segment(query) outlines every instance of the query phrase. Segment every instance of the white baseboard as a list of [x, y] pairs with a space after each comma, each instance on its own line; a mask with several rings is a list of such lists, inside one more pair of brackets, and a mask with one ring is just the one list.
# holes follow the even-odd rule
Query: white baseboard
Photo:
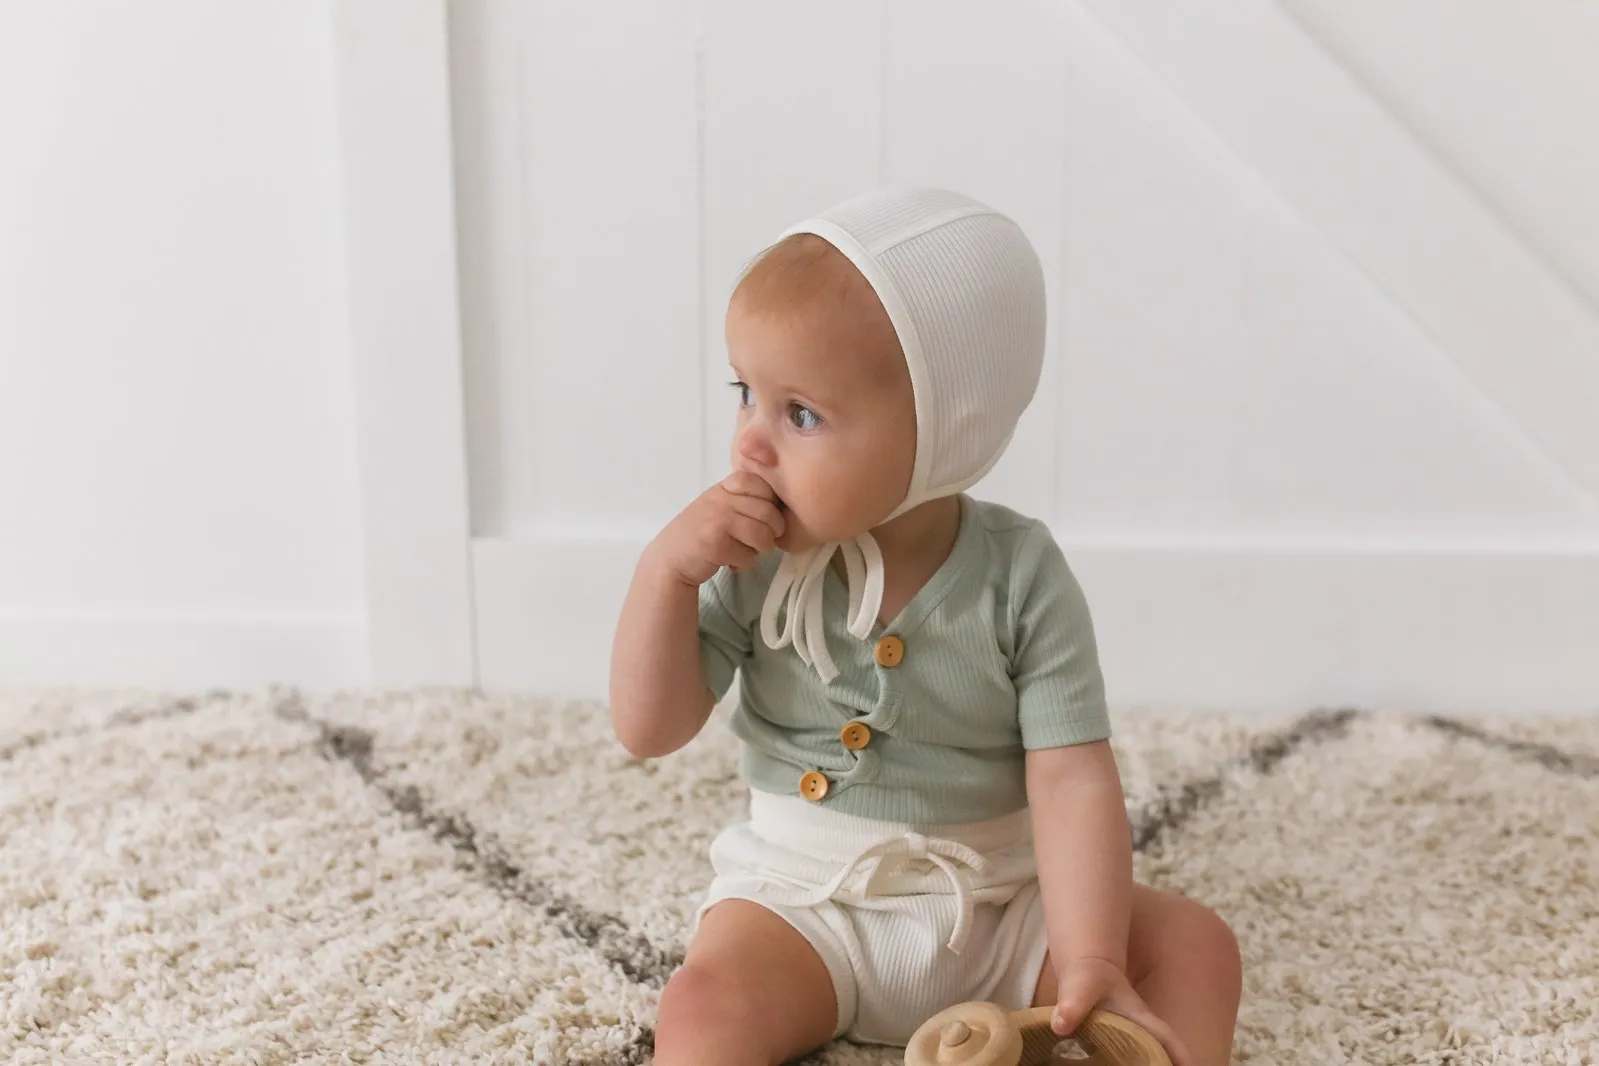
[[[1347, 705], [1428, 712], [1599, 713], [1599, 546], [1390, 544], [1378, 548], [1156, 545], [1075, 545], [1062, 543], [1091, 600], [1112, 699], [1117, 706], [1290, 710]], [[640, 541], [573, 538], [479, 540], [474, 546], [480, 684], [485, 688], [584, 697], [604, 697], [613, 627]]]
[[35, 685], [110, 685], [178, 689], [282, 683], [324, 688], [365, 684], [369, 677], [366, 627], [362, 618], [338, 616], [213, 616], [202, 614], [128, 614], [50, 613], [0, 610], [0, 684]]

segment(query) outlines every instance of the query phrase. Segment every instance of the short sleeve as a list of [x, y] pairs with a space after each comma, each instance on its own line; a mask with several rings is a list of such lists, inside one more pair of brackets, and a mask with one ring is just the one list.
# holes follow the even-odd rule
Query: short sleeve
[[1084, 593], [1048, 528], [1039, 523], [1027, 540], [1013, 570], [1011, 594], [1014, 607], [1014, 638], [1011, 675], [1016, 690], [1019, 725], [1025, 750], [1094, 742], [1111, 736], [1105, 690], [1092, 621]]
[[738, 669], [752, 653], [752, 634], [748, 622], [741, 620], [730, 605], [737, 602], [734, 571], [724, 568], [699, 587], [699, 645], [705, 679], [716, 700], [720, 701], [730, 687]]

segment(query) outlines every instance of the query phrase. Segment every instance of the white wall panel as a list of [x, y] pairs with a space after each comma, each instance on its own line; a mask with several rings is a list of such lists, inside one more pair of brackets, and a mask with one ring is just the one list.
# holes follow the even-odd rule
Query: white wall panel
[[[727, 295], [740, 268], [788, 222], [881, 182], [916, 181], [957, 186], [1012, 213], [1037, 245], [1054, 301], [1045, 382], [1007, 457], [976, 491], [1051, 521], [1089, 591], [1116, 702], [1266, 708], [1347, 702], [1437, 710], [1586, 708], [1599, 686], [1599, 427], [1599, 322], [1575, 283], [1593, 253], [1576, 185], [1554, 163], [1506, 163], [1515, 144], [1546, 152], [1553, 136], [1494, 124], [1480, 143], [1442, 97], [1444, 61], [1425, 55], [1395, 73], [1397, 45], [1376, 16], [1335, 16], [1316, 0], [1248, 0], [1205, 14], [1132, 0], [1055, 4], [829, 0], [809, 7], [733, 3], [572, 5], [476, 0], [486, 10], [527, 13], [514, 34], [478, 36], [482, 52], [499, 57], [465, 79], [480, 107], [460, 122], [463, 157], [480, 184], [463, 187], [464, 264], [476, 533], [473, 555], [481, 683], [602, 696], [616, 611], [637, 553], [666, 519], [725, 469], [733, 416], [721, 329]], [[1599, 72], [1565, 64], [1561, 83], [1599, 89]], [[1537, 52], [1524, 38], [1502, 51], [1526, 67]], [[1553, 242], [1546, 224], [1566, 216], [1577, 225]], [[1549, 33], [1499, 21], [1495, 32]], [[595, 244], [603, 227], [628, 239]], [[1488, 48], [1482, 31], [1459, 48]]]
[[[1219, 134], [1225, 143], [1348, 259], [1350, 268], [1364, 272], [1587, 490], [1599, 490], [1599, 316], [1569, 284], [1552, 272], [1491, 209], [1273, 0], [1242, 0], [1219, 6], [1173, 8], [1145, 0], [1085, 0], [1073, 10], [1089, 10], [1133, 56]], [[1522, 22], [1525, 32], [1545, 33], [1530, 22]], [[1579, 125], [1572, 136], [1592, 136]], [[1514, 78], [1499, 83], [1513, 92]]]
[[726, 301], [742, 269], [788, 225], [879, 182], [881, 49], [879, 0], [826, 0], [800, 5], [768, 5], [726, 0], [703, 0], [704, 274], [703, 310], [706, 413], [703, 480], [707, 485], [727, 474], [736, 409], [724, 338]]
[[1283, 6], [1381, 105], [1524, 239], [1541, 259], [1599, 306], [1599, 177], [1599, 81], [1594, 72], [1599, 50], [1599, 5], [1573, 0], [1512, 4], [1490, 0], [1386, 0], [1382, 4], [1340, 3], [1335, 0], [1281, 0]]
[[326, 3], [218, 5], [198, 0], [146, 0], [134, 5], [0, 3], [0, 684], [243, 685], [273, 678], [316, 685], [357, 683], [367, 676], [361, 497], [349, 339], [332, 19]]
[[1001, 3], [984, 8], [985, 17], [973, 19], [971, 5], [957, 0], [887, 0], [884, 34], [884, 180], [943, 185], [969, 193], [1011, 215], [1024, 230], [1040, 255], [1052, 308], [1047, 336], [1048, 354], [1035, 402], [1023, 416], [1007, 454], [974, 490], [1033, 514], [1056, 515], [1060, 375], [1075, 356], [1062, 348], [1061, 298], [1065, 288], [1062, 236], [1067, 199], [1067, 61], [1064, 20], [1057, 4]]
[[1068, 199], [1073, 262], [1066, 317], [1068, 392], [1061, 432], [1064, 479], [1062, 521], [1072, 532], [1096, 539], [1157, 537], [1169, 543], [1348, 537], [1351, 544], [1393, 532], [1438, 537], [1587, 535], [1599, 542], [1599, 503], [1378, 286], [1334, 247], [1178, 98], [1093, 24], [1070, 36], [1075, 79], [1070, 122], [1076, 166]]
[[699, 484], [701, 423], [699, 93], [695, 10], [690, 0], [613, 3], [530, 3], [515, 5], [503, 31], [515, 35], [517, 69], [500, 83], [516, 93], [517, 122], [505, 131], [515, 148], [482, 151], [482, 159], [513, 159], [522, 177], [518, 201], [499, 203], [509, 214], [490, 223], [499, 238], [516, 243], [503, 257], [519, 266], [521, 299], [498, 311], [516, 319], [486, 351], [472, 353], [474, 413], [491, 432], [498, 482], [474, 481], [474, 492], [494, 494], [479, 510], [504, 524], [478, 533], [584, 532], [664, 520]]

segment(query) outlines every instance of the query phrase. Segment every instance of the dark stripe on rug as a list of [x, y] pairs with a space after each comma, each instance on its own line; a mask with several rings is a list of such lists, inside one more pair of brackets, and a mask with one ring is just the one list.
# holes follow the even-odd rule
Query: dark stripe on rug
[[565, 1066], [644, 1066], [653, 1059], [655, 1036], [653, 1028], [645, 1027], [634, 1038], [621, 1048], [612, 1049], [568, 1059]]
[[1454, 738], [1469, 740], [1519, 756], [1529, 758], [1554, 772], [1587, 778], [1599, 777], [1599, 758], [1579, 753], [1568, 752], [1545, 743], [1522, 740], [1489, 733], [1462, 721], [1444, 716], [1428, 716], [1420, 719], [1424, 724]]
[[381, 794], [394, 809], [438, 841], [450, 845], [486, 883], [507, 897], [537, 910], [550, 919], [561, 933], [591, 948], [630, 979], [649, 987], [662, 987], [683, 961], [680, 954], [659, 948], [615, 915], [594, 911], [526, 873], [512, 861], [501, 846], [462, 815], [430, 809], [415, 785], [399, 785], [385, 780], [386, 769], [373, 761], [374, 735], [370, 730], [328, 722], [310, 716], [298, 694], [281, 699], [276, 710], [280, 718], [310, 725], [318, 730], [317, 749], [325, 757], [349, 765], [369, 787]]
[[1133, 817], [1133, 847], [1136, 852], [1143, 852], [1163, 837], [1179, 829], [1223, 792], [1229, 778], [1242, 770], [1262, 775], [1271, 773], [1292, 754], [1308, 744], [1321, 743], [1344, 736], [1350, 723], [1360, 712], [1350, 709], [1334, 711], [1319, 711], [1306, 715], [1285, 730], [1260, 738], [1251, 744], [1247, 752], [1223, 763], [1214, 774], [1182, 785], [1161, 795], [1141, 808]]
[[79, 738], [103, 731], [130, 728], [146, 722], [191, 714], [202, 706], [227, 697], [227, 692], [212, 692], [199, 697], [188, 696], [145, 707], [133, 706], [117, 710], [100, 723], [26, 735], [11, 744], [0, 747], [0, 762], [8, 761], [22, 752], [61, 740]]
[[[605, 1051], [568, 1060], [565, 1066], [643, 1066], [653, 1060], [655, 1045], [655, 1033], [653, 1028], [644, 1027], [635, 1038], [621, 1048]], [[815, 1066], [824, 1060], [835, 1045], [831, 1043], [792, 1061], [791, 1066]]]

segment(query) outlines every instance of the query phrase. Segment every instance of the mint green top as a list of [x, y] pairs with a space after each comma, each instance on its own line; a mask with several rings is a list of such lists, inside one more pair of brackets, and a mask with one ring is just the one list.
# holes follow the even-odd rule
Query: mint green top
[[[700, 647], [707, 682], [719, 700], [740, 675], [740, 698], [730, 723], [744, 744], [743, 767], [751, 788], [797, 797], [802, 774], [818, 770], [830, 784], [819, 805], [864, 817], [932, 825], [986, 820], [1026, 807], [1025, 751], [1106, 739], [1111, 734], [1093, 628], [1083, 592], [1046, 525], [1003, 506], [962, 497], [960, 528], [949, 558], [897, 616], [862, 641], [846, 630], [847, 588], [830, 567], [824, 594], [827, 644], [841, 674], [828, 685], [789, 646], [774, 651], [760, 638], [759, 613], [782, 556], [770, 551], [742, 575], [725, 568], [700, 587]], [[904, 641], [904, 658], [893, 668], [877, 664], [874, 646], [888, 633]], [[870, 728], [870, 743], [858, 752], [844, 747], [840, 730], [854, 720]]]

